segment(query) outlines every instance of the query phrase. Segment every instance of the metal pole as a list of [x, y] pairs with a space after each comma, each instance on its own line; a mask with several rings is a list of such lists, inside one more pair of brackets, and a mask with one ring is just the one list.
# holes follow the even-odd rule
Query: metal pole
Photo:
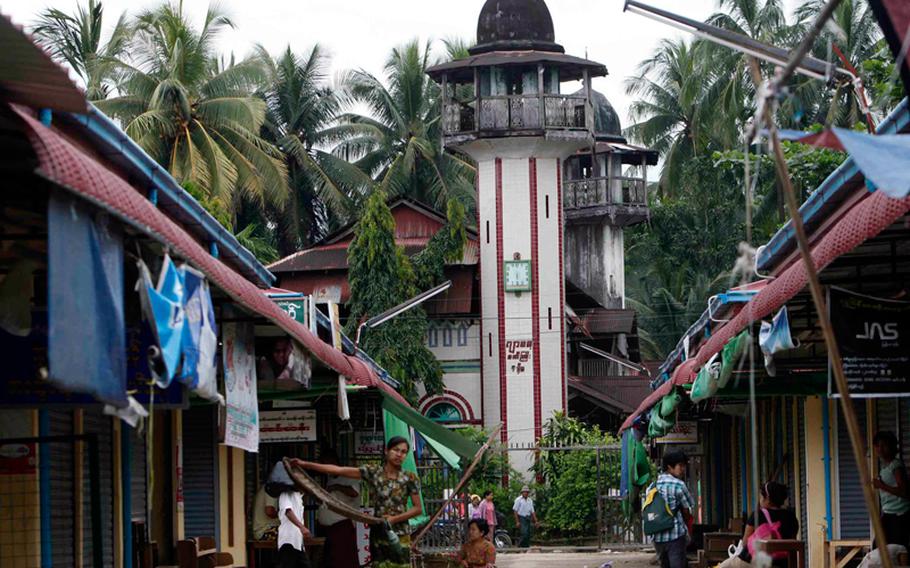
[[[41, 564], [42, 568], [49, 568], [53, 565], [52, 554], [52, 526], [51, 517], [53, 509], [51, 505], [51, 461], [50, 457], [51, 445], [46, 441], [39, 446], [39, 497], [41, 509], [40, 514], [40, 544]], [[50, 418], [47, 409], [42, 409], [38, 411], [39, 425], [39, 436], [45, 438], [49, 436], [50, 430]]]
[[[783, 191], [801, 256], [807, 273], [808, 284], [829, 355], [830, 363], [840, 397], [840, 404], [848, 432], [867, 508], [870, 514], [875, 539], [879, 548], [887, 551], [887, 540], [878, 510], [878, 502], [872, 484], [870, 472], [864, 465], [866, 461], [866, 448], [852, 402], [843, 368], [843, 362], [830, 320], [824, 291], [821, 285], [799, 209], [799, 205], [791, 181], [788, 167], [770, 105], [765, 105], [763, 114], [774, 154], [777, 173]], [[803, 46], [812, 42], [840, 0], [831, 0], [822, 12], [794, 56], [799, 57], [809, 49]], [[758, 62], [750, 57], [750, 68], [757, 87], [761, 81]], [[884, 568], [892, 568], [890, 554], [883, 554], [881, 560]], [[787, 68], [791, 73], [795, 65], [791, 61], [778, 80], [787, 78]]]
[[603, 537], [604, 533], [603, 520], [603, 514], [602, 509], [603, 505], [601, 459], [601, 453], [600, 449], [596, 449], [597, 491], [597, 520], [598, 542], [598, 550], [603, 549]]

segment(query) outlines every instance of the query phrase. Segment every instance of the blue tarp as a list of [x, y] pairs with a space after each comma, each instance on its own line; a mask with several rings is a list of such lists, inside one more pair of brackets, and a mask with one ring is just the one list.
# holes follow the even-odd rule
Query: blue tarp
[[67, 391], [91, 394], [100, 401], [122, 408], [128, 405], [126, 389], [127, 360], [124, 304], [123, 239], [104, 215], [94, 215], [72, 199], [52, 193], [48, 206], [48, 254], [49, 258], [48, 281], [48, 349], [49, 381]]

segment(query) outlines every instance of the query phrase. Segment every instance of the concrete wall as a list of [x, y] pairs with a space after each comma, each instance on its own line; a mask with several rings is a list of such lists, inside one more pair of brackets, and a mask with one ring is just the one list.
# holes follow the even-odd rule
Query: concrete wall
[[596, 224], [575, 224], [567, 226], [565, 233], [566, 239], [565, 268], [568, 279], [606, 307], [611, 308], [624, 308], [625, 275], [624, 270], [624, 235], [622, 229], [609, 224], [609, 220], [603, 220]]

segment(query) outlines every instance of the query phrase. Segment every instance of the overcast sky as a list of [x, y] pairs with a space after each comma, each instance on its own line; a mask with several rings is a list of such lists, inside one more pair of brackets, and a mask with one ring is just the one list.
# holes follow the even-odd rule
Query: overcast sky
[[[332, 54], [333, 70], [361, 68], [379, 75], [390, 49], [414, 37], [436, 40], [453, 37], [474, 38], [477, 19], [484, 0], [225, 0], [220, 3], [233, 18], [237, 28], [221, 36], [220, 47], [226, 52], [233, 52], [239, 57], [247, 53], [253, 43], [262, 43], [273, 55], [289, 45], [300, 52], [317, 42]], [[653, 51], [661, 39], [683, 35], [672, 28], [630, 13], [623, 13], [623, 0], [548, 0], [554, 22], [557, 42], [565, 46], [567, 53], [590, 58], [606, 64], [610, 75], [595, 81], [595, 88], [605, 94], [617, 109], [625, 127], [628, 123], [627, 110], [630, 102], [624, 91], [623, 81], [635, 72], [636, 65]], [[75, 0], [0, 0], [0, 10], [19, 24], [30, 25], [41, 10], [48, 5], [71, 12], [77, 4]], [[717, 0], [650, 0], [651, 4], [703, 20], [715, 10]], [[132, 14], [142, 8], [158, 5], [159, 0], [104, 0], [107, 20], [112, 23], [121, 12], [129, 8]], [[183, 0], [185, 10], [197, 20], [202, 18], [209, 3], [205, 0]], [[437, 43], [437, 53], [442, 53], [441, 46]], [[797, 0], [787, 0], [791, 6]]]

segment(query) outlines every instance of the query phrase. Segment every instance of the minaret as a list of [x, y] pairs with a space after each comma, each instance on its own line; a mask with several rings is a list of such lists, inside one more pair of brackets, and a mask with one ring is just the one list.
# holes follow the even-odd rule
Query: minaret
[[[554, 412], [566, 410], [565, 293], [563, 262], [564, 228], [562, 188], [564, 161], [579, 150], [594, 144], [594, 120], [591, 101], [591, 78], [607, 74], [602, 64], [569, 55], [556, 43], [552, 19], [544, 0], [488, 0], [480, 13], [476, 46], [470, 50], [471, 57], [433, 67], [428, 73], [442, 85], [443, 143], [447, 150], [469, 155], [477, 164], [477, 198], [481, 277], [481, 354], [484, 426], [504, 423], [502, 439], [512, 445], [532, 444], [542, 433], [542, 425]], [[528, 471], [534, 455], [529, 453], [512, 453], [512, 464], [520, 471]], [[582, 90], [574, 95], [561, 94], [563, 84], [581, 82]]]

